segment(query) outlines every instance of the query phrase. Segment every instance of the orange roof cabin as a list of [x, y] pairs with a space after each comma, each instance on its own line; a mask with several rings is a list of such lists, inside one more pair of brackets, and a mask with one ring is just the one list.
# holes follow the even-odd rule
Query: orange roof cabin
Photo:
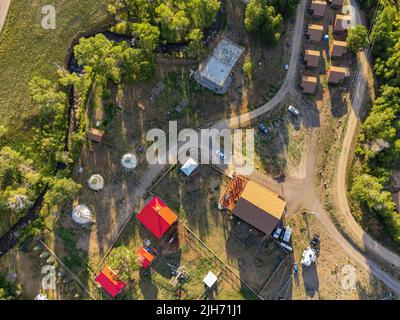
[[324, 25], [310, 24], [308, 26], [307, 36], [308, 35], [310, 41], [315, 42], [320, 42], [322, 38], [324, 29]]
[[110, 296], [114, 298], [119, 294], [121, 293], [123, 289], [128, 285], [118, 280], [118, 277], [115, 272], [112, 271], [109, 267], [105, 267], [103, 271], [96, 277], [95, 281], [100, 284], [100, 285]]
[[236, 216], [266, 234], [271, 234], [282, 219], [284, 213], [286, 208], [286, 203], [280, 196], [261, 185], [242, 176], [235, 176], [233, 180], [231, 180], [223, 196], [220, 201], [220, 207], [228, 209]]
[[348, 68], [331, 66], [328, 72], [328, 83], [331, 84], [338, 84], [346, 78], [349, 74]]
[[347, 52], [347, 43], [348, 42], [344, 41], [333, 40], [332, 45], [331, 43], [330, 53], [331, 57], [335, 57], [339, 58], [343, 56], [343, 54], [346, 54]]
[[139, 260], [143, 268], [148, 268], [155, 259], [155, 256], [144, 248], [143, 246], [142, 248], [140, 248], [138, 252]]
[[331, 7], [334, 8], [339, 8], [343, 7], [344, 3], [344, 0], [331, 0]]
[[316, 77], [307, 76], [303, 76], [302, 78], [301, 87], [302, 88], [304, 93], [308, 94], [312, 94], [315, 93], [317, 86], [317, 82], [318, 82]]
[[89, 130], [87, 134], [87, 138], [92, 141], [95, 142], [99, 143], [103, 143], [104, 141], [104, 137], [105, 133], [103, 130], [95, 129], [97, 128], [93, 128]]
[[167, 231], [178, 219], [176, 214], [170, 209], [166, 206], [162, 200], [157, 197], [155, 197], [147, 204], [137, 216], [138, 220], [150, 231], [159, 239], [164, 235]]
[[327, 2], [324, 0], [312, 0], [310, 10], [314, 18], [320, 18], [324, 17], [327, 5]]
[[335, 19], [333, 29], [334, 32], [338, 33], [342, 33], [347, 31], [350, 27], [351, 20], [351, 16], [349, 15], [341, 15], [337, 14]]
[[304, 60], [306, 63], [307, 67], [314, 67], [312, 68], [318, 67], [320, 59], [320, 52], [315, 50], [305, 50]]

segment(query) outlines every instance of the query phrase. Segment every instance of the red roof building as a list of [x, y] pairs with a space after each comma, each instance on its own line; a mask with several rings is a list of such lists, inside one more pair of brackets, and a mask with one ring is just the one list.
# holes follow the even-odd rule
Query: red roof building
[[138, 253], [139, 257], [139, 260], [143, 268], [147, 269], [154, 260], [156, 258], [149, 252], [144, 248], [142, 248], [144, 247], [140, 248]]
[[95, 281], [101, 285], [101, 286], [108, 294], [114, 298], [127, 286], [127, 284], [118, 280], [118, 276], [108, 267], [104, 267], [106, 268], [96, 277]]
[[138, 220], [150, 231], [159, 239], [165, 234], [165, 233], [178, 219], [175, 213], [170, 209], [157, 197], [155, 197], [149, 202], [137, 216]]

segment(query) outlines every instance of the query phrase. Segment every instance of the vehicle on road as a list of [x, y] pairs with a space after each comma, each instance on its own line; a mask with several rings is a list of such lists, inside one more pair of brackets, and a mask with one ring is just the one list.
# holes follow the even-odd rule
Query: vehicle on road
[[258, 128], [261, 132], [263, 135], [267, 136], [269, 132], [265, 125], [264, 124], [260, 124], [259, 123]]

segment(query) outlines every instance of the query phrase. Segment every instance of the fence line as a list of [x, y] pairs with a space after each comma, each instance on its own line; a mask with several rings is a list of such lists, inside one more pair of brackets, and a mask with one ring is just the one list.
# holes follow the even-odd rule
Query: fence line
[[193, 249], [196, 249], [202, 253], [212, 262], [221, 269], [222, 274], [223, 278], [229, 282], [236, 290], [240, 290], [243, 285], [261, 300], [265, 300], [256, 292], [243, 280], [240, 277], [234, 270], [223, 261], [201, 240], [185, 225], [183, 225], [182, 232], [185, 242], [192, 246]]

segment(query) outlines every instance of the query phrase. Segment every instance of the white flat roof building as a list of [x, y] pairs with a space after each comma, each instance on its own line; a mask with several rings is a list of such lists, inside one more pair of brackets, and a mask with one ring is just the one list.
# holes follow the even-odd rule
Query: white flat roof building
[[209, 59], [204, 63], [199, 66], [198, 72], [196, 72], [195, 77], [198, 82], [209, 89], [218, 93], [225, 93], [230, 85], [231, 81], [230, 73], [244, 51], [244, 48], [239, 46], [227, 39], [223, 39], [218, 45]]

